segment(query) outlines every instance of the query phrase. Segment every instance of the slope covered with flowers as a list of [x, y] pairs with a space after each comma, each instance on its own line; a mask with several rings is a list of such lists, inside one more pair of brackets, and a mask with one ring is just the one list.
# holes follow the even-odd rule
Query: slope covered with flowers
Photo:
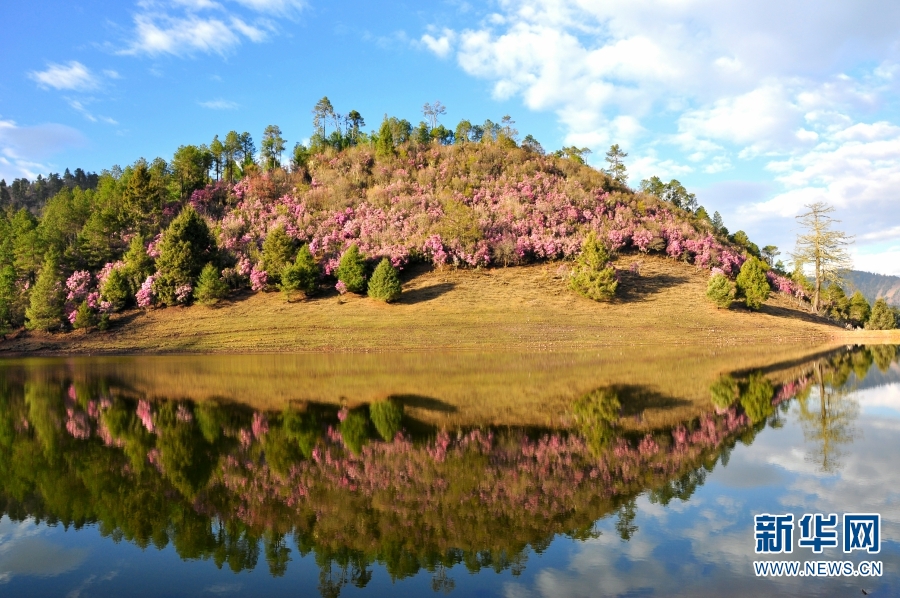
[[[73, 221], [71, 248], [62, 243], [64, 294], [60, 299], [61, 323], [73, 322], [80, 304], [101, 315], [129, 305], [144, 307], [191, 303], [201, 263], [193, 264], [184, 255], [213, 263], [232, 289], [268, 290], [275, 287], [281, 268], [265, 260], [266, 240], [276, 231], [285, 233], [294, 250], [306, 243], [319, 266], [320, 287], [340, 287], [334, 275], [340, 257], [353, 244], [372, 265], [386, 256], [397, 269], [419, 261], [439, 267], [496, 267], [575, 258], [584, 240], [592, 232], [612, 253], [651, 252], [734, 276], [746, 258], [744, 250], [717, 233], [710, 220], [647, 194], [635, 192], [598, 171], [576, 161], [500, 143], [418, 144], [410, 142], [388, 155], [377, 155], [370, 146], [357, 146], [338, 151], [325, 149], [289, 171], [279, 168], [260, 173], [250, 169], [240, 181], [212, 183], [181, 198], [135, 184], [140, 169], [126, 170], [118, 179], [106, 174], [98, 189], [57, 201], [82, 204], [84, 222]], [[210, 242], [187, 239], [172, 230], [192, 218], [208, 231]], [[103, 235], [93, 230], [91, 206], [116, 212]], [[37, 265], [18, 274], [18, 295], [26, 298], [40, 269]], [[769, 282], [777, 290], [792, 294], [803, 293], [791, 280], [769, 271]], [[58, 205], [52, 202], [36, 230], [49, 223]]]

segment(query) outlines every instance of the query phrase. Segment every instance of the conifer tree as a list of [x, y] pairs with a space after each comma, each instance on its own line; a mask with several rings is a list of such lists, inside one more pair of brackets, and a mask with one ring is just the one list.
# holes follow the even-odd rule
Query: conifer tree
[[402, 290], [402, 286], [397, 271], [392, 265], [387, 257], [385, 256], [376, 268], [368, 284], [368, 297], [385, 302], [392, 302], [400, 297]]
[[280, 288], [290, 300], [293, 293], [300, 292], [310, 297], [316, 291], [319, 275], [319, 269], [314, 257], [310, 251], [308, 245], [303, 245], [298, 252], [294, 263], [286, 265], [281, 272], [281, 281]]
[[715, 303], [719, 308], [728, 309], [735, 298], [736, 291], [734, 283], [727, 278], [724, 274], [719, 273], [712, 276], [708, 283], [706, 296]]
[[221, 277], [218, 269], [213, 264], [206, 264], [201, 272], [194, 290], [194, 296], [195, 300], [204, 305], [213, 305], [228, 295], [228, 286]]
[[58, 256], [53, 252], [48, 252], [35, 284], [31, 289], [29, 305], [25, 312], [26, 320], [26, 327], [31, 330], [56, 330], [62, 325], [63, 307], [62, 281], [59, 271]]
[[570, 282], [570, 287], [580, 294], [595, 301], [603, 301], [611, 299], [615, 294], [618, 283], [616, 279], [614, 270], [609, 264], [610, 254], [592, 231], [583, 241], [581, 252], [576, 261]]
[[747, 307], [757, 311], [768, 298], [771, 289], [765, 273], [765, 268], [761, 261], [755, 257], [751, 257], [744, 262], [736, 279], [736, 285], [739, 296], [743, 298]]
[[887, 304], [884, 298], [877, 299], [872, 308], [871, 313], [865, 327], [870, 330], [892, 330], [896, 328], [897, 324], [894, 312], [890, 308]]
[[276, 284], [280, 282], [281, 272], [292, 262], [295, 248], [295, 242], [286, 232], [283, 226], [277, 226], [268, 233], [263, 243], [263, 251], [262, 258], [263, 268], [268, 274], [268, 279], [271, 283]]
[[20, 324], [21, 311], [20, 313], [15, 271], [12, 265], [7, 265], [0, 268], [0, 335], [4, 334], [9, 330]]
[[850, 299], [849, 310], [849, 320], [856, 326], [863, 326], [869, 319], [871, 311], [871, 308], [868, 302], [864, 296], [860, 291], [856, 291]]
[[86, 329], [91, 328], [97, 325], [97, 317], [86, 301], [82, 301], [77, 310], [75, 320], [71, 323], [75, 329]]
[[366, 284], [365, 261], [360, 253], [356, 244], [352, 244], [342, 256], [338, 268], [336, 269], [335, 274], [339, 281], [343, 282], [348, 292], [360, 294], [366, 291]]
[[163, 235], [159, 245], [160, 254], [157, 263], [158, 276], [154, 284], [154, 289], [162, 302], [168, 305], [178, 303], [177, 288], [193, 287], [197, 277], [205, 264], [215, 257], [216, 249], [216, 242], [205, 221], [192, 207], [187, 206], [173, 221]]

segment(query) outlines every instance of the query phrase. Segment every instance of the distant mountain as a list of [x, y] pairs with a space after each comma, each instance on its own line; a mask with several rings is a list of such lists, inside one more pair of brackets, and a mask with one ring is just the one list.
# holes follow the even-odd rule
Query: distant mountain
[[900, 306], [900, 277], [872, 273], [861, 271], [851, 270], [845, 274], [848, 294], [860, 290], [871, 304], [878, 298], [884, 297], [889, 304]]

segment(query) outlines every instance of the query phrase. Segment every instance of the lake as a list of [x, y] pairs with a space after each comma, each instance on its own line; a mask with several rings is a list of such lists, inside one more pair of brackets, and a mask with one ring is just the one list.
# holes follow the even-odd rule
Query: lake
[[[616, 348], [613, 352], [524, 354], [436, 353], [46, 358], [0, 361], [0, 592], [4, 596], [367, 596], [422, 595], [534, 597], [590, 596], [898, 595], [900, 586], [900, 349], [882, 345], [825, 348], [759, 347]], [[804, 515], [880, 514], [879, 553], [827, 545], [818, 553], [799, 542], [811, 536], [799, 523]], [[879, 563], [881, 576], [756, 576], [754, 563], [775, 561]], [[793, 515], [790, 554], [756, 554], [763, 537], [755, 515]], [[844, 542], [842, 524], [835, 524], [835, 542]]]

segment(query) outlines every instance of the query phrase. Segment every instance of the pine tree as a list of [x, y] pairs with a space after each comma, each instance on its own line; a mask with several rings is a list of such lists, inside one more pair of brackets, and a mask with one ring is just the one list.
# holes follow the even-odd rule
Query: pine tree
[[176, 289], [183, 287], [192, 287], [204, 265], [214, 257], [217, 249], [216, 242], [205, 221], [192, 207], [188, 206], [175, 218], [163, 235], [159, 245], [160, 256], [157, 260], [158, 277], [153, 286], [160, 300], [169, 306], [177, 303]]
[[770, 290], [770, 286], [765, 273], [765, 268], [761, 261], [755, 257], [751, 257], [744, 262], [736, 279], [736, 284], [739, 296], [743, 298], [746, 306], [751, 309], [758, 310], [769, 297]]
[[735, 284], [728, 279], [724, 274], [719, 273], [711, 277], [708, 283], [706, 296], [711, 300], [720, 308], [726, 309], [729, 308], [735, 297], [736, 291]]
[[88, 329], [97, 326], [97, 317], [86, 301], [82, 301], [77, 310], [75, 320], [71, 323], [75, 329]]
[[298, 252], [294, 263], [285, 266], [281, 273], [281, 282], [280, 287], [289, 300], [294, 293], [301, 292], [306, 296], [310, 296], [315, 293], [317, 287], [319, 275], [319, 268], [314, 257], [310, 251], [308, 245], [303, 245]]
[[29, 305], [25, 312], [26, 320], [26, 328], [33, 330], [56, 330], [62, 325], [63, 308], [62, 281], [59, 271], [58, 258], [54, 252], [49, 252], [46, 257], [35, 285], [31, 289]]
[[606, 160], [609, 166], [604, 172], [617, 181], [623, 184], [627, 181], [628, 176], [626, 167], [622, 160], [629, 155], [622, 151], [618, 144], [613, 144], [606, 154]]
[[376, 268], [368, 285], [368, 297], [385, 302], [392, 302], [400, 297], [402, 290], [402, 286], [397, 271], [392, 265], [387, 257], [384, 257]]
[[281, 273], [293, 260], [295, 248], [295, 242], [286, 232], [283, 226], [277, 226], [268, 233], [263, 243], [262, 264], [268, 275], [269, 282], [277, 285], [280, 281]]
[[21, 314], [19, 304], [19, 294], [17, 290], [15, 269], [11, 265], [7, 265], [0, 268], [0, 335], [4, 334], [9, 330], [19, 325]]
[[893, 312], [887, 304], [884, 298], [878, 298], [872, 308], [870, 317], [866, 323], [865, 328], [871, 330], [892, 330], [896, 328], [897, 324], [895, 316]]
[[871, 311], [869, 303], [860, 291], [856, 291], [850, 299], [849, 312], [849, 320], [856, 326], [863, 326], [869, 319]]
[[123, 268], [116, 268], [111, 270], [101, 290], [101, 296], [112, 305], [112, 308], [115, 312], [121, 310], [132, 296], [127, 276]]
[[618, 283], [615, 276], [615, 271], [608, 263], [610, 259], [610, 254], [592, 231], [583, 241], [581, 252], [576, 261], [570, 282], [570, 287], [580, 294], [595, 301], [603, 301], [611, 299], [615, 294]]
[[338, 267], [335, 273], [336, 277], [345, 285], [347, 291], [354, 293], [361, 294], [365, 292], [366, 288], [365, 260], [360, 253], [356, 244], [352, 244], [342, 256]]
[[206, 264], [202, 270], [193, 293], [195, 300], [204, 305], [213, 305], [228, 295], [228, 286], [221, 277], [218, 269], [211, 264]]

